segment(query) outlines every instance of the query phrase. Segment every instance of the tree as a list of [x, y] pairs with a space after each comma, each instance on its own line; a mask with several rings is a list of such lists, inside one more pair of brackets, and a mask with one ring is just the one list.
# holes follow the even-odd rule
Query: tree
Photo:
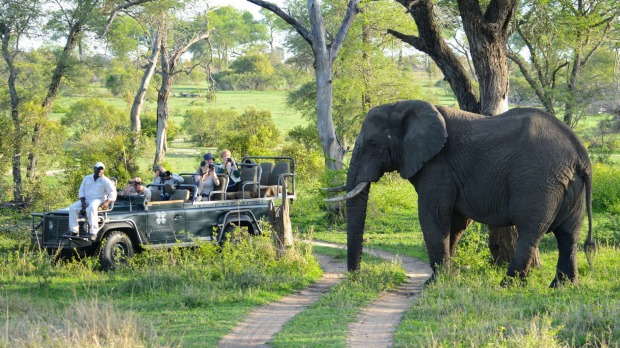
[[220, 148], [228, 148], [233, 152], [242, 156], [253, 155], [268, 155], [273, 153], [273, 149], [279, 145], [280, 141], [280, 134], [271, 116], [271, 112], [267, 110], [259, 110], [252, 107], [246, 109], [243, 113], [233, 118], [230, 126], [229, 131], [225, 132], [218, 144]]
[[160, 29], [161, 41], [160, 49], [161, 55], [161, 72], [162, 80], [158, 91], [157, 110], [157, 131], [155, 143], [156, 149], [153, 164], [161, 163], [167, 150], [167, 141], [166, 134], [168, 126], [168, 119], [169, 115], [168, 104], [168, 100], [173, 82], [174, 75], [184, 72], [188, 75], [197, 64], [187, 69], [179, 69], [178, 64], [181, 57], [190, 47], [196, 43], [209, 37], [208, 21], [206, 13], [197, 16], [191, 21], [182, 21], [175, 16], [173, 9], [169, 9], [163, 15]]
[[[466, 34], [479, 86], [478, 94], [466, 70], [442, 36], [434, 14], [434, 5], [432, 0], [396, 0], [408, 10], [418, 27], [418, 35], [406, 35], [393, 30], [387, 31], [430, 56], [441, 70], [448, 81], [457, 98], [460, 108], [467, 111], [489, 115], [496, 115], [508, 110], [509, 73], [505, 49], [509, 36], [510, 23], [516, 11], [518, 0], [490, 0], [484, 9], [479, 0], [458, 0], [457, 3], [464, 30]], [[515, 227], [498, 227], [490, 226], [490, 246], [495, 262], [500, 263], [509, 261], [514, 253], [517, 233]], [[538, 252], [534, 261], [538, 264]]]
[[[554, 115], [558, 113], [558, 103], [562, 104], [564, 122], [573, 128], [579, 119], [579, 105], [591, 102], [591, 98], [583, 98], [590, 91], [601, 86], [600, 79], [597, 79], [597, 86], [589, 85], [584, 77], [587, 66], [591, 63], [595, 53], [609, 42], [612, 36], [614, 23], [617, 21], [620, 11], [615, 1], [596, 1], [592, 0], [551, 2], [537, 0], [523, 1], [519, 18], [516, 22], [516, 38], [507, 53], [509, 58], [516, 63], [524, 77], [533, 90], [546, 111]], [[529, 58], [529, 63], [518, 53], [524, 48]], [[567, 73], [560, 74], [565, 68]]]
[[227, 68], [232, 54], [239, 55], [241, 52], [235, 52], [236, 49], [246, 46], [259, 41], [267, 39], [267, 28], [262, 22], [255, 20], [252, 14], [248, 11], [241, 11], [231, 6], [225, 6], [215, 9], [210, 16], [210, 23], [213, 33], [210, 40], [212, 48], [217, 55], [216, 68], [221, 71]]
[[291, 16], [274, 4], [266, 1], [258, 0], [247, 0], [250, 2], [269, 10], [281, 18], [294, 28], [297, 32], [311, 47], [313, 51], [317, 97], [316, 108], [319, 137], [325, 158], [326, 166], [329, 170], [343, 170], [343, 161], [345, 149], [340, 142], [334, 126], [332, 114], [332, 67], [344, 40], [355, 17], [359, 11], [358, 6], [360, 0], [348, 0], [347, 9], [337, 33], [335, 37], [328, 43], [329, 38], [326, 33], [323, 16], [321, 12], [320, 1], [316, 0], [308, 0], [307, 6], [310, 28], [306, 28], [299, 20]]
[[[110, 16], [104, 28], [103, 33], [119, 12], [125, 11], [130, 8], [154, 0], [142, 0], [128, 1], [116, 0], [112, 1], [96, 0], [71, 0], [64, 3], [56, 2], [57, 7], [51, 11], [51, 19], [47, 26], [54, 32], [66, 37], [64, 46], [56, 61], [56, 65], [49, 84], [47, 94], [42, 103], [42, 107], [48, 112], [59, 91], [62, 78], [73, 63], [72, 55], [85, 30], [96, 30], [98, 24], [102, 22], [104, 17]], [[28, 176], [32, 178], [35, 176], [37, 157], [35, 150], [39, 148], [42, 123], [37, 122], [34, 126], [32, 138], [32, 148], [29, 155]]]
[[13, 197], [14, 203], [19, 205], [23, 202], [22, 191], [21, 160], [22, 152], [22, 140], [24, 136], [24, 127], [20, 113], [20, 97], [17, 88], [18, 70], [15, 64], [16, 57], [20, 54], [20, 41], [30, 27], [32, 23], [38, 16], [41, 9], [39, 1], [29, 1], [14, 1], [4, 2], [0, 7], [0, 34], [1, 52], [8, 69], [8, 78], [7, 85], [9, 90], [10, 100], [10, 110], [13, 129], [13, 133], [10, 142], [13, 148], [12, 155]]

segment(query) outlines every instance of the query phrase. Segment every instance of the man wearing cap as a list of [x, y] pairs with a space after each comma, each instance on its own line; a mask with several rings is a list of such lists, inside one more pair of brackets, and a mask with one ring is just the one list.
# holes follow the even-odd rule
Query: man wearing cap
[[69, 207], [69, 229], [70, 235], [75, 236], [79, 235], [79, 228], [77, 219], [80, 211], [85, 209], [90, 229], [90, 239], [95, 239], [100, 227], [98, 223], [98, 211], [99, 207], [106, 210], [111, 202], [116, 200], [117, 194], [115, 184], [108, 178], [104, 174], [105, 165], [101, 162], [97, 162], [94, 166], [94, 170], [93, 174], [85, 176], [79, 189], [79, 196], [80, 200], [76, 202]]

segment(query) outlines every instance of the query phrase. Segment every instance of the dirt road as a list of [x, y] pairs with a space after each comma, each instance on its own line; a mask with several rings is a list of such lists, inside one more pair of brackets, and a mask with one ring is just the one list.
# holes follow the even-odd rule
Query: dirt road
[[[318, 300], [322, 294], [326, 292], [345, 277], [346, 267], [343, 261], [338, 261], [326, 256], [316, 254], [324, 271], [324, 275], [318, 282], [299, 292], [285, 297], [278, 301], [252, 311], [248, 317], [220, 341], [218, 347], [268, 347], [267, 342], [281, 329], [283, 325], [307, 306]], [[355, 323], [350, 324], [347, 342], [347, 347], [388, 347], [392, 345], [394, 332], [406, 310], [418, 297], [423, 288], [423, 284], [431, 275], [430, 267], [422, 261], [408, 257], [399, 257], [407, 274], [407, 281], [392, 291], [385, 293], [370, 305], [362, 310]], [[382, 251], [364, 249], [364, 252], [389, 260], [393, 259], [398, 256]], [[312, 242], [316, 245], [345, 249], [345, 246], [331, 243]]]

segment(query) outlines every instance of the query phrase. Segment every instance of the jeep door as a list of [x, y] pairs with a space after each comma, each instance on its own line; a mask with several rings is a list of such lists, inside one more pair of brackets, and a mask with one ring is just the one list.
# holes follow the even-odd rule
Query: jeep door
[[150, 242], [156, 244], [169, 243], [173, 243], [177, 241], [188, 241], [188, 236], [185, 225], [185, 212], [184, 203], [178, 202], [161, 202], [161, 204], [150, 205], [147, 219], [147, 235]]

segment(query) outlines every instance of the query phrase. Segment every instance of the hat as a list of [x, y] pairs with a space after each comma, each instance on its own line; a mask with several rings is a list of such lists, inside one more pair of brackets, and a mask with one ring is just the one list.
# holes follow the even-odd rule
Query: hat
[[163, 166], [161, 165], [155, 165], [153, 169], [154, 173], [155, 172], [162, 170], [165, 170]]
[[213, 160], [214, 158], [212, 154], [210, 153], [208, 153], [204, 155], [203, 158], [205, 160]]
[[96, 164], [95, 162], [94, 168], [98, 168], [101, 167], [105, 168], [105, 165], [101, 162], [97, 162]]

